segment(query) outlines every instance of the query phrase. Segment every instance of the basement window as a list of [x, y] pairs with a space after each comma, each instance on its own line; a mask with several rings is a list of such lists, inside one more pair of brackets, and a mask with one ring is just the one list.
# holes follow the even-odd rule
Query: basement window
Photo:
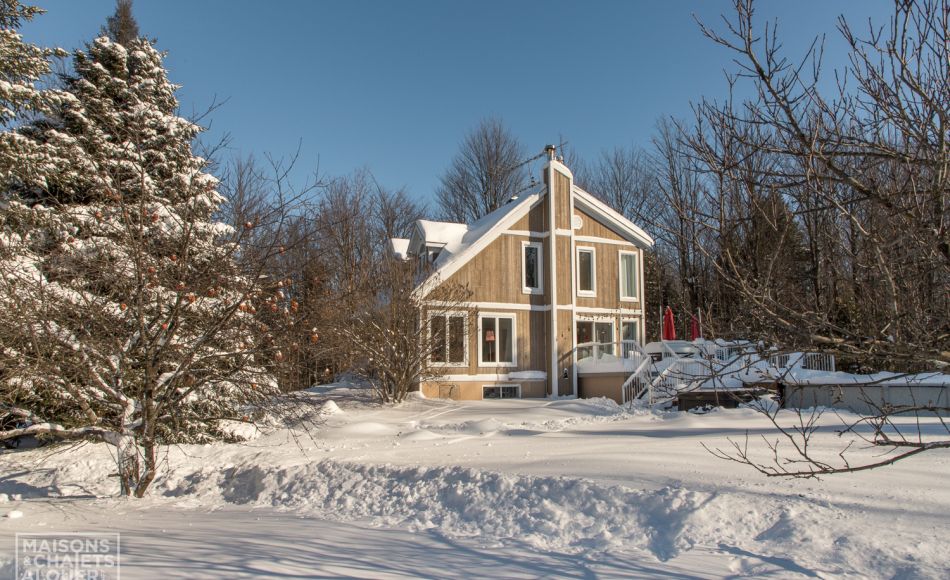
[[488, 399], [492, 400], [497, 399], [507, 399], [520, 398], [520, 385], [515, 384], [513, 385], [501, 385], [483, 386], [483, 399]]

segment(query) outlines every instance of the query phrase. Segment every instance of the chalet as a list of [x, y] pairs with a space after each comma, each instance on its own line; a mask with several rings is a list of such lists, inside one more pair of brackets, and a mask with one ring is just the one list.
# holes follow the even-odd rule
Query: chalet
[[508, 203], [472, 224], [463, 224], [418, 220], [410, 239], [392, 239], [393, 250], [406, 260], [418, 260], [425, 274], [414, 292], [425, 301], [433, 301], [441, 284], [457, 284], [468, 288], [468, 300], [455, 311], [442, 311], [424, 321], [424, 331], [445, 336], [444, 347], [433, 354], [431, 362], [443, 371], [439, 379], [419, 385], [425, 396], [468, 400], [498, 398], [540, 398], [548, 396], [608, 396], [621, 401], [620, 388], [629, 372], [622, 363], [611, 370], [610, 365], [584, 366], [591, 359], [623, 361], [625, 345], [637, 345], [644, 335], [643, 251], [653, 246], [653, 239], [640, 228], [594, 196], [574, 185], [572, 172], [555, 156], [555, 149], [549, 145], [541, 186], [512, 198]]

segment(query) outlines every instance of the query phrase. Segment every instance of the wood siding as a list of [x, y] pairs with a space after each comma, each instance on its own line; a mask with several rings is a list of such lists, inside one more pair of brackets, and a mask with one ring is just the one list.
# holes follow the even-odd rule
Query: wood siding
[[619, 234], [604, 224], [598, 221], [592, 216], [580, 209], [575, 209], [575, 214], [579, 215], [582, 219], [582, 227], [574, 232], [576, 236], [590, 236], [604, 238], [617, 241], [621, 241], [629, 243]]
[[542, 311], [509, 311], [494, 308], [478, 313], [483, 314], [489, 313], [511, 315], [515, 317], [515, 366], [479, 366], [480, 337], [478, 335], [478, 326], [477, 315], [470, 326], [469, 339], [469, 374], [486, 374], [533, 370], [543, 372], [546, 368], [545, 353], [547, 349], [543, 338], [547, 336], [545, 319], [548, 314]]
[[636, 309], [640, 308], [640, 301], [621, 301], [619, 283], [619, 259], [621, 251], [637, 253], [638, 267], [638, 294], [642, 272], [642, 254], [639, 249], [634, 246], [620, 246], [615, 244], [583, 241], [576, 241], [577, 246], [594, 248], [596, 256], [595, 261], [596, 297], [577, 296], [575, 305], [586, 307]]
[[[620, 340], [621, 320], [638, 320], [641, 342], [643, 329], [642, 316], [620, 315], [620, 310], [639, 310], [643, 301], [621, 301], [619, 287], [619, 259], [621, 251], [636, 253], [638, 263], [638, 291], [642, 300], [643, 255], [640, 249], [590, 214], [573, 207], [571, 178], [559, 172], [556, 164], [550, 194], [455, 272], [445, 282], [466, 286], [470, 292], [468, 302], [489, 304], [478, 307], [478, 314], [511, 315], [515, 320], [515, 364], [511, 366], [479, 366], [481, 348], [477, 313], [470, 309], [468, 329], [468, 362], [465, 366], [444, 368], [445, 375], [493, 377], [519, 371], [545, 371], [548, 381], [488, 380], [433, 380], [420, 385], [426, 396], [468, 400], [481, 399], [483, 386], [497, 384], [519, 384], [522, 397], [542, 397], [550, 393], [553, 382], [557, 395], [573, 395], [575, 319], [572, 303], [577, 307], [576, 318], [594, 318], [613, 321], [615, 332], [614, 340]], [[522, 247], [526, 241], [540, 242], [542, 247], [543, 294], [523, 293]], [[595, 297], [575, 296], [575, 267], [576, 246], [595, 248]], [[586, 394], [617, 396], [612, 391], [615, 380], [602, 383], [585, 383]], [[552, 360], [552, 317], [557, 317], [556, 361]], [[548, 211], [552, 198], [554, 203], [554, 227], [549, 224]], [[582, 227], [574, 231], [572, 218], [575, 214], [583, 219]], [[610, 311], [593, 314], [583, 312], [582, 308], [596, 308]], [[551, 305], [551, 291], [556, 283], [557, 305]], [[553, 250], [557, 268], [552, 271], [550, 260]], [[600, 241], [575, 240], [577, 236], [604, 240]], [[557, 229], [569, 235], [556, 235]], [[539, 307], [535, 310], [523, 309], [528, 306]], [[527, 232], [543, 235], [530, 237]]]
[[[468, 300], [474, 302], [491, 302], [542, 305], [548, 302], [547, 292], [548, 284], [544, 285], [544, 294], [525, 294], [522, 290], [522, 241], [541, 241], [537, 238], [511, 235], [501, 235], [464, 265], [446, 281], [450, 284], [458, 284], [468, 288], [471, 294]], [[543, 272], [547, 275], [547, 257], [548, 245], [544, 239], [542, 253]]]
[[486, 380], [464, 381], [447, 381], [431, 381], [422, 383], [420, 391], [428, 398], [441, 398], [459, 400], [483, 400], [483, 390], [485, 386], [510, 385], [520, 385], [522, 398], [542, 398], [546, 396], [545, 385], [543, 381], [506, 381], [502, 382]]
[[[574, 326], [572, 318], [572, 314], [570, 310], [559, 310], [557, 314], [558, 336], [557, 340], [559, 356], [558, 357], [559, 362], [557, 370], [558, 388], [558, 394], [562, 396], [573, 395], [573, 385], [572, 381], [574, 360], [573, 353], [573, 348]], [[566, 370], [567, 378], [563, 378]]]
[[547, 198], [545, 197], [542, 201], [530, 210], [527, 215], [519, 220], [509, 229], [519, 231], [543, 232], [547, 230]]
[[573, 292], [572, 275], [571, 242], [570, 237], [564, 236], [556, 236], [557, 260], [557, 301], [559, 305], [570, 305], [572, 302], [571, 297]]

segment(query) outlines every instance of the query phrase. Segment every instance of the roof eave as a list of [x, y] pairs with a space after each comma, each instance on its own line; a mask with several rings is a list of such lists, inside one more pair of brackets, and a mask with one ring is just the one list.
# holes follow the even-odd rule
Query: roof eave
[[413, 290], [412, 296], [418, 299], [422, 298], [455, 273], [475, 255], [497, 238], [499, 234], [525, 215], [543, 199], [544, 193], [536, 193], [527, 196], [506, 216], [465, 249], [452, 261], [435, 270], [421, 283]]
[[585, 206], [588, 210], [598, 214], [612, 225], [631, 242], [643, 248], [651, 248], [655, 245], [655, 241], [649, 234], [615, 210], [578, 186], [574, 186], [573, 191], [577, 200], [582, 201], [580, 205]]

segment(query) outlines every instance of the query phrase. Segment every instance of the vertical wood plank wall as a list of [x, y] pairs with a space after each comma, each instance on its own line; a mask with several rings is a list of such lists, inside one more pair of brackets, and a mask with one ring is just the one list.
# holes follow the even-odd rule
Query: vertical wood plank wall
[[[522, 383], [522, 396], [544, 396], [552, 377], [556, 377], [557, 395], [572, 395], [573, 354], [575, 326], [571, 308], [573, 297], [578, 318], [596, 318], [614, 321], [615, 340], [620, 340], [620, 320], [638, 319], [642, 331], [642, 315], [619, 314], [619, 310], [642, 310], [642, 300], [621, 302], [619, 294], [619, 256], [621, 251], [635, 252], [638, 262], [638, 277], [643, 275], [643, 252], [608, 226], [581, 209], [571, 209], [571, 179], [558, 171], [555, 165], [553, 195], [555, 206], [554, 227], [548, 227], [547, 195], [523, 217], [453, 274], [446, 282], [466, 286], [470, 292], [469, 302], [492, 303], [492, 307], [481, 307], [479, 313], [511, 314], [515, 319], [516, 366], [487, 366], [478, 364], [481, 345], [476, 310], [469, 310], [468, 365], [444, 368], [447, 375], [504, 375], [516, 371], [545, 371], [549, 379], [547, 386], [541, 381], [500, 381]], [[555, 235], [558, 230], [581, 238], [574, 244], [596, 248], [596, 297], [574, 296], [574, 252], [571, 235]], [[543, 294], [523, 293], [522, 248], [526, 241], [542, 243]], [[427, 395], [438, 396], [440, 392], [458, 388], [459, 398], [480, 398], [481, 387], [493, 381], [475, 380], [454, 386], [434, 382], [425, 384]], [[552, 309], [557, 319], [557, 367], [553, 369], [549, 352]], [[557, 262], [557, 277], [553, 280], [549, 265], [552, 240]], [[583, 308], [610, 309], [610, 313], [584, 314]], [[551, 284], [557, 284], [557, 305], [551, 305]], [[573, 214], [582, 218], [581, 228], [573, 229]], [[518, 305], [518, 308], [505, 308], [504, 304]], [[642, 280], [638, 278], [638, 289], [643, 289]], [[610, 241], [590, 241], [584, 237]]]

